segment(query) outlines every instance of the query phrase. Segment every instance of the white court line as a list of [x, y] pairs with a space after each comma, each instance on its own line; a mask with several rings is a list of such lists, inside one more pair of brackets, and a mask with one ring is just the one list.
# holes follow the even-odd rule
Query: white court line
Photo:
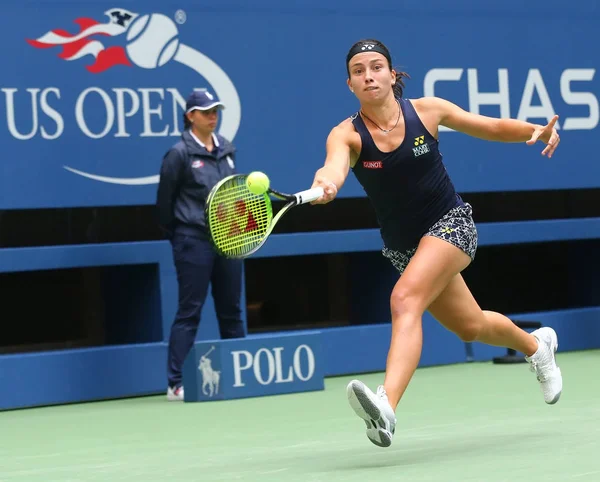
[[280, 468], [282, 469], [278, 469], [266, 471], [257, 472], [258, 475], [262, 475], [278, 473], [283, 472], [289, 470], [288, 468]]
[[[4, 454], [0, 454], [0, 462], [4, 459], [11, 459], [9, 461], [34, 459], [51, 458], [70, 456], [88, 455], [92, 449], [89, 448], [77, 448], [73, 449], [69, 449], [62, 452], [45, 453], [37, 454], [26, 454], [16, 455], [8, 453]], [[166, 442], [164, 443], [158, 442], [148, 447], [144, 454], [153, 453], [163, 454], [166, 448], [173, 448], [177, 449], [184, 444], [180, 442]], [[112, 451], [117, 452], [128, 449], [138, 443], [137, 440], [131, 443], [124, 443], [110, 446]]]
[[64, 471], [71, 472], [75, 470], [100, 469], [104, 469], [110, 467], [115, 467], [122, 466], [122, 463], [114, 463], [110, 464], [94, 464], [72, 465], [65, 466], [47, 467], [37, 469], [10, 471], [2, 476], [8, 477], [12, 477], [24, 475], [30, 475], [45, 474], [49, 472]]
[[[59, 457], [64, 455], [64, 453], [60, 453], [37, 454], [15, 455], [0, 455], [0, 461], [4, 458], [12, 460], [19, 459], [37, 459], [46, 458]], [[85, 450], [79, 449], [78, 452], [84, 453], [88, 453], [90, 450]]]
[[593, 471], [579, 474], [575, 474], [570, 477], [572, 478], [576, 478], [591, 475], [600, 473], [600, 470], [595, 470], [597, 471]]

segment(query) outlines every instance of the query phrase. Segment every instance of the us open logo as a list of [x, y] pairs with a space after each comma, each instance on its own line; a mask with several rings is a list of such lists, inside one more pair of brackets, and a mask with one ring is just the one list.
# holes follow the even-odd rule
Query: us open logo
[[[179, 9], [174, 16], [176, 22], [162, 13], [141, 14], [120, 8], [113, 8], [103, 13], [109, 18], [104, 24], [90, 18], [78, 18], [74, 20], [80, 30], [74, 34], [62, 29], [53, 29], [35, 39], [26, 39], [32, 47], [39, 49], [62, 48], [58, 57], [64, 61], [79, 63], [92, 59], [85, 67], [91, 75], [99, 75], [117, 66], [150, 70], [163, 68], [172, 62], [178, 62], [202, 76], [227, 107], [223, 112], [219, 133], [230, 140], [234, 138], [239, 128], [241, 117], [241, 103], [235, 86], [224, 70], [206, 55], [180, 41], [178, 24], [185, 24], [186, 13]], [[89, 87], [79, 94], [75, 107], [77, 124], [82, 132], [88, 137], [97, 139], [106, 136], [114, 124], [118, 124], [118, 131], [115, 137], [128, 137], [122, 124], [125, 118], [131, 116], [141, 108], [148, 110], [144, 97], [141, 101], [134, 90], [127, 88], [113, 89], [118, 97], [114, 103], [107, 92], [98, 87]], [[41, 92], [31, 92], [34, 118], [38, 107], [57, 122], [56, 133], [50, 135], [42, 131], [42, 136], [48, 139], [60, 138], [65, 127], [61, 113], [47, 105], [47, 97], [52, 94], [60, 99], [60, 91], [54, 87]], [[88, 96], [99, 96], [106, 106], [106, 127], [101, 133], [93, 132], [87, 127], [85, 116], [85, 101]], [[109, 177], [64, 166], [69, 172], [102, 182], [129, 185], [158, 184], [159, 175], [128, 178]], [[17, 132], [14, 120], [14, 95], [17, 89], [4, 89], [7, 99], [7, 115], [9, 119], [9, 129], [15, 138], [25, 140], [34, 135], [34, 130], [30, 135]], [[123, 99], [129, 96], [134, 106], [129, 111], [125, 111]], [[171, 92], [174, 103], [183, 101], [180, 94]], [[145, 132], [141, 135], [165, 136], [169, 133]], [[33, 94], [39, 95], [39, 104]]]

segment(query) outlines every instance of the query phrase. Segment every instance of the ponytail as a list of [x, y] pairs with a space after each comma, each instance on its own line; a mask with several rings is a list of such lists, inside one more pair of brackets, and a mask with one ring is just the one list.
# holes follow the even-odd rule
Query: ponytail
[[409, 79], [411, 77], [405, 72], [404, 72], [397, 70], [396, 73], [396, 79], [395, 83], [393, 87], [394, 96], [398, 98], [402, 98], [405, 85], [403, 80], [401, 79], [405, 78]]

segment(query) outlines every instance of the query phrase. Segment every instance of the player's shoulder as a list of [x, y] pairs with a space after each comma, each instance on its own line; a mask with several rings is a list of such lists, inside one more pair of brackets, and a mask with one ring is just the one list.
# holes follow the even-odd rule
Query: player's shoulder
[[433, 110], [440, 111], [440, 110], [444, 111], [455, 105], [444, 98], [439, 97], [431, 96], [426, 96], [410, 100], [412, 103], [416, 110], [422, 111]]
[[432, 122], [438, 122], [450, 112], [456, 109], [456, 106], [450, 102], [442, 98], [433, 96], [426, 96], [410, 100], [416, 112], [423, 120], [428, 119]]
[[411, 99], [407, 99], [416, 107], [423, 107], [425, 108], [433, 106], [439, 105], [440, 102], [443, 102], [443, 99], [433, 96], [425, 96], [417, 98]]
[[330, 137], [337, 137], [346, 138], [351, 135], [357, 133], [354, 127], [353, 122], [355, 115], [353, 115], [343, 120], [332, 128], [330, 132]]

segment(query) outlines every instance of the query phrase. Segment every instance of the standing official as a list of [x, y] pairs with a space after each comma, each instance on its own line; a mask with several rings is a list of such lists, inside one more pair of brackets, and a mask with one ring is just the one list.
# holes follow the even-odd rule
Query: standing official
[[168, 400], [183, 400], [182, 369], [183, 363], [195, 340], [201, 313], [210, 283], [220, 328], [221, 338], [237, 338], [246, 336], [241, 316], [240, 302], [242, 279], [242, 261], [222, 258], [214, 250], [209, 239], [204, 212], [205, 201], [212, 187], [222, 179], [235, 173], [235, 148], [228, 140], [214, 132], [218, 122], [220, 111], [226, 106], [208, 91], [194, 91], [187, 99], [182, 138], [166, 154], [162, 162], [157, 197], [159, 222], [171, 242], [179, 289], [179, 306], [171, 330], [168, 351]]

